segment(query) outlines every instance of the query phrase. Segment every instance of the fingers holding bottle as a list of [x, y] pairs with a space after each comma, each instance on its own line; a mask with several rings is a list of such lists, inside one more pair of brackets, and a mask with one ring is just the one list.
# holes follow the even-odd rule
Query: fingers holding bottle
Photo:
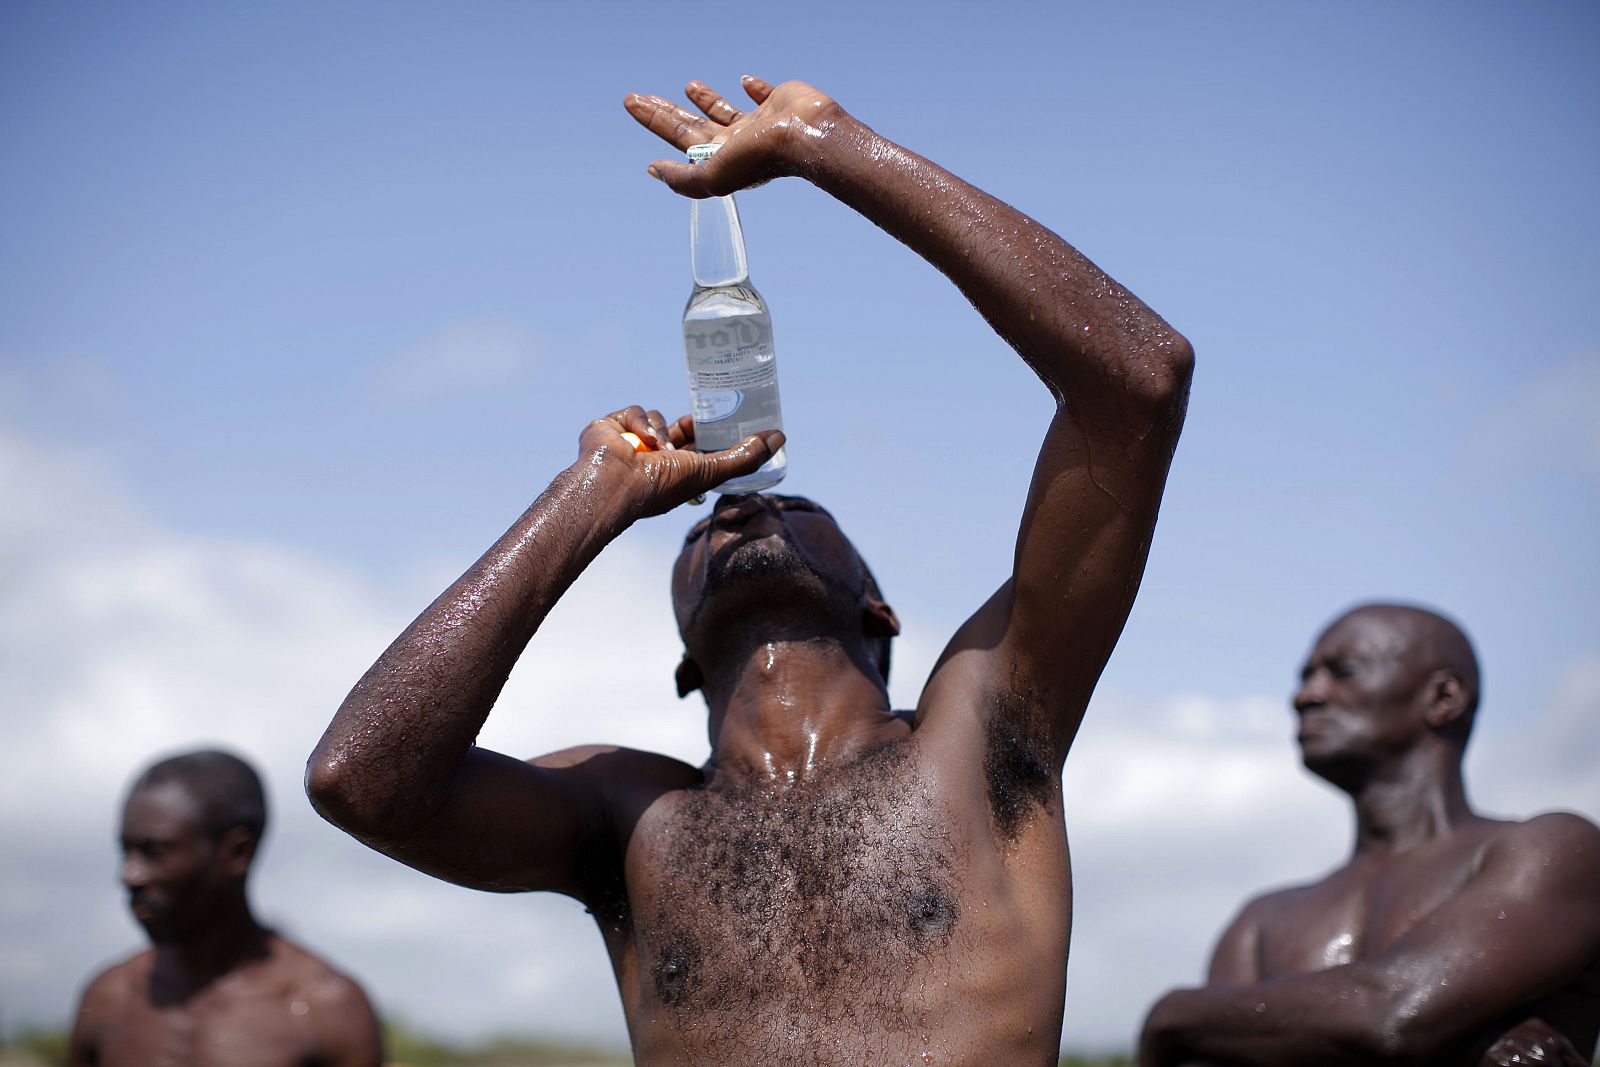
[[748, 436], [732, 448], [712, 453], [702, 453], [686, 447], [653, 454], [640, 454], [642, 472], [652, 483], [651, 500], [642, 514], [650, 515], [663, 513], [687, 502], [697, 502], [730, 481], [753, 474], [771, 459], [783, 445], [785, 439], [781, 429]]
[[633, 405], [591, 422], [580, 435], [581, 460], [598, 475], [589, 481], [604, 492], [622, 492], [630, 499], [629, 511], [638, 517], [660, 514], [712, 491], [731, 480], [754, 473], [776, 454], [785, 440], [780, 430], [750, 435], [731, 448], [705, 454], [695, 449], [693, 419], [687, 414], [669, 425], [659, 412]]

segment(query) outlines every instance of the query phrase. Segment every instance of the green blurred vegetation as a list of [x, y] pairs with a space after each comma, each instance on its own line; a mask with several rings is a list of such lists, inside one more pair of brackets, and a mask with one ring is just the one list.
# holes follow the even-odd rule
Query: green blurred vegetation
[[468, 1045], [459, 1045], [438, 1040], [398, 1020], [389, 1020], [384, 1027], [386, 1059], [391, 1064], [403, 1064], [407, 1067], [592, 1067], [621, 1067], [632, 1063], [631, 1059], [582, 1046], [518, 1036], [504, 1035]]
[[65, 1067], [68, 1061], [69, 1030], [46, 1030], [29, 1028], [21, 1031], [8, 1042], [0, 1045], [0, 1056], [4, 1056], [3, 1062], [7, 1067], [11, 1064], [40, 1064], [49, 1067]]

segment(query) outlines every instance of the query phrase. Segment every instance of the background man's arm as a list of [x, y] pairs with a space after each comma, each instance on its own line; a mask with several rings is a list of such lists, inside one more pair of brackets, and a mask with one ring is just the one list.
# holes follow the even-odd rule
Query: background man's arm
[[68, 1040], [67, 1061], [68, 1067], [97, 1067], [100, 1063], [100, 1029], [110, 1007], [112, 982], [115, 969], [103, 973], [90, 982], [83, 992]]
[[[589, 424], [580, 438], [580, 455], [496, 543], [393, 642], [347, 697], [309, 760], [306, 790], [320, 813], [369, 845], [419, 869], [462, 884], [492, 890], [552, 889], [580, 896], [576, 855], [603, 823], [604, 778], [569, 758], [533, 765], [475, 747], [474, 742], [512, 667], [554, 604], [602, 548], [638, 518], [660, 513], [764, 463], [781, 443], [781, 434], [749, 438], [734, 449], [705, 456], [687, 449], [693, 427], [684, 420], [668, 428], [658, 414], [633, 407]], [[660, 447], [636, 454], [624, 430]]]
[[943, 272], [1049, 387], [1058, 402], [1057, 413], [1037, 460], [1013, 562], [1013, 576], [952, 641], [918, 712], [974, 705], [947, 690], [953, 685], [1029, 692], [1030, 706], [1047, 709], [1051, 746], [1059, 767], [1089, 696], [1128, 615], [1144, 564], [1165, 478], [1183, 415], [1192, 358], [1188, 342], [1155, 313], [1050, 230], [933, 164], [879, 136], [813, 87], [792, 81], [775, 89], [761, 79], [745, 79], [745, 88], [759, 109], [745, 116], [704, 85], [691, 82], [688, 96], [708, 117], [701, 118], [658, 97], [630, 96], [625, 104], [636, 119], [679, 148], [703, 141], [724, 142], [718, 154], [697, 166], [662, 161], [650, 169], [677, 191], [692, 196], [723, 194], [781, 175], [801, 176], [863, 214]]
[[[1214, 950], [1207, 976], [1210, 985], [1242, 985], [1259, 981], [1261, 977], [1259, 950], [1260, 926], [1260, 912], [1269, 898], [1260, 898], [1247, 904], [1224, 932]], [[1227, 1066], [1198, 1060], [1188, 1060], [1181, 1067], [1225, 1067]]]
[[1171, 992], [1152, 1009], [1141, 1042], [1141, 1067], [1168, 1067], [1199, 1059], [1241, 1067], [1277, 1067], [1288, 1062], [1313, 1067], [1386, 1063], [1431, 1065], [1465, 1053], [1475, 1038], [1523, 1007], [1572, 981], [1600, 952], [1600, 830], [1576, 816], [1546, 815], [1522, 825], [1491, 847], [1476, 878], [1381, 955], [1323, 971], [1240, 986], [1215, 986]]

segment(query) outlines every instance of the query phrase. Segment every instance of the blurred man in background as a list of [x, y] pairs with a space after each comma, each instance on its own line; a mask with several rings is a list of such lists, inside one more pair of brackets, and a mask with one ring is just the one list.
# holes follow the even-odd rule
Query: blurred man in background
[[1220, 938], [1205, 988], [1173, 991], [1152, 1008], [1142, 1039], [1140, 1067], [1167, 1067], [1200, 1062], [1231, 1067], [1330, 1067], [1334, 1065], [1559, 1063], [1588, 1067], [1600, 1028], [1600, 829], [1577, 815], [1551, 812], [1523, 822], [1487, 819], [1470, 810], [1464, 787], [1461, 762], [1480, 698], [1479, 669], [1473, 649], [1460, 627], [1434, 612], [1403, 605], [1371, 604], [1347, 612], [1321, 634], [1303, 668], [1294, 702], [1303, 764], [1350, 796], [1355, 814], [1355, 852], [1350, 862], [1316, 883], [1265, 894], [1249, 903]]
[[266, 824], [265, 796], [257, 773], [241, 759], [221, 751], [197, 751], [159, 761], [136, 778], [124, 807], [121, 827], [122, 879], [133, 915], [149, 936], [151, 947], [97, 975], [84, 992], [69, 1042], [72, 1067], [224, 1066], [231, 1067], [376, 1067], [382, 1056], [378, 1022], [361, 987], [316, 957], [256, 922], [245, 888]]

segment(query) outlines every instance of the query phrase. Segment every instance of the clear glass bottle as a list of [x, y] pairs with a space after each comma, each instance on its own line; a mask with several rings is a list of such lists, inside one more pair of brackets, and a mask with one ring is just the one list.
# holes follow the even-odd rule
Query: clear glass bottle
[[[732, 447], [751, 434], [782, 428], [770, 314], [763, 299], [749, 281], [742, 230], [732, 195], [691, 201], [691, 258], [694, 286], [683, 314], [683, 332], [697, 448], [708, 453]], [[750, 493], [776, 485], [786, 475], [786, 450], [781, 449], [754, 473], [722, 484], [719, 493]], [[708, 144], [689, 147], [689, 157], [694, 163], [711, 156], [720, 145]]]

